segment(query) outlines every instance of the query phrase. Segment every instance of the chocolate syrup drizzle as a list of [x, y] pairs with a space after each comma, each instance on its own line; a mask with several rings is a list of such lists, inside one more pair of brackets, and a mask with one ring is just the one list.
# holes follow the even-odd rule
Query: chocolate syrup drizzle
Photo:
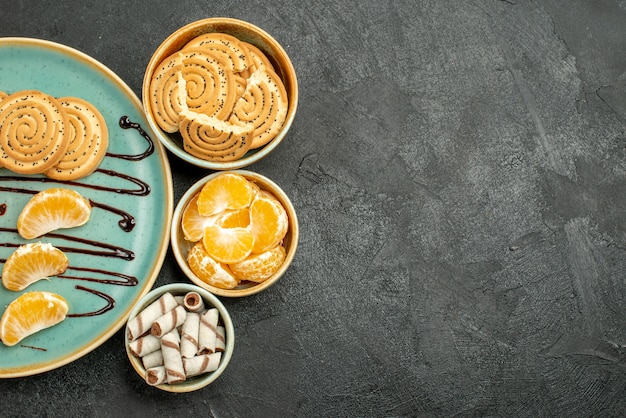
[[[151, 191], [150, 186], [143, 180], [112, 170], [97, 168], [96, 172], [112, 177], [120, 178], [136, 185], [134, 189], [115, 188], [75, 181], [60, 181], [44, 177], [0, 176], [0, 182], [49, 183], [58, 183], [118, 194], [138, 196], [148, 196]], [[93, 248], [74, 247], [70, 245], [56, 247], [66, 253], [79, 253], [101, 257], [119, 258], [128, 261], [134, 260], [136, 254], [131, 250], [103, 242], [57, 233], [49, 233], [45, 236], [71, 242], [83, 244]], [[116, 272], [86, 267], [77, 267], [69, 266], [67, 271], [81, 272], [76, 275], [59, 275], [55, 277], [67, 280], [74, 280], [119, 286], [136, 286], [139, 280], [135, 277]], [[120, 127], [124, 129], [135, 129], [144, 138], [148, 145], [144, 152], [135, 155], [106, 153], [106, 157], [121, 159], [135, 162], [145, 159], [154, 153], [155, 148], [153, 140], [141, 127], [138, 123], [132, 122], [128, 116], [122, 116], [119, 121]], [[91, 207], [111, 212], [121, 217], [118, 225], [124, 232], [131, 232], [136, 224], [135, 217], [120, 208], [89, 199]], [[100, 315], [112, 310], [115, 306], [115, 299], [106, 293], [76, 284], [75, 289], [91, 293], [105, 300], [105, 306], [92, 312], [67, 314], [68, 317], [86, 317]], [[37, 194], [38, 190], [22, 188], [0, 186], [0, 191], [24, 194]], [[17, 229], [0, 227], [0, 232], [18, 233]], [[5, 215], [7, 208], [7, 203], [1, 203], [0, 208], [0, 216]], [[18, 247], [22, 244], [12, 243], [0, 243], [0, 247]], [[0, 259], [0, 263], [5, 263], [7, 259]]]
[[[93, 250], [82, 248], [71, 247], [56, 245], [57, 248], [66, 253], [80, 253], [97, 256], [104, 257], [118, 258], [130, 261], [135, 258], [135, 253], [128, 249], [108, 244], [104, 242], [91, 240], [58, 233], [49, 233], [45, 236], [52, 238], [56, 238], [68, 241], [85, 244], [102, 249], [104, 250]], [[16, 243], [0, 243], [0, 247], [10, 247], [17, 248], [22, 244]], [[0, 227], [0, 232], [8, 232], [17, 234], [18, 232], [16, 228], [10, 228]], [[0, 259], [3, 262], [7, 260]]]
[[108, 295], [102, 292], [82, 286], [78, 285], [74, 287], [79, 290], [83, 290], [96, 295], [104, 299], [108, 303], [104, 307], [98, 310], [86, 313], [74, 314], [67, 314], [67, 317], [86, 317], [100, 315], [105, 313], [114, 308], [115, 304], [115, 299]]
[[122, 218], [118, 223], [118, 224], [123, 231], [128, 232], [132, 231], [136, 224], [135, 218], [128, 213], [118, 208], [102, 203], [96, 202], [90, 199], [89, 200], [91, 207], [95, 207], [109, 211], [118, 215]]
[[85, 267], [68, 267], [67, 270], [71, 270], [83, 272], [93, 273], [111, 276], [119, 278], [120, 279], [99, 279], [91, 277], [81, 276], [58, 275], [57, 277], [65, 279], [95, 282], [114, 285], [125, 286], [136, 286], [138, 282], [137, 278], [125, 274], [98, 269]]
[[[84, 183], [76, 181], [63, 181], [45, 177], [39, 177], [1, 176], [0, 181], [7, 181], [33, 183], [53, 183], [76, 186], [95, 190], [120, 194], [139, 196], [147, 196], [151, 190], [149, 185], [145, 182], [137, 178], [111, 170], [98, 168], [94, 171], [113, 177], [117, 177], [133, 183], [137, 185], [138, 189], [126, 189], [109, 187]], [[29, 194], [37, 194], [37, 190], [13, 188], [2, 187], [0, 190], [18, 193]]]
[[150, 136], [147, 133], [140, 125], [140, 124], [132, 122], [128, 116], [122, 116], [119, 121], [120, 127], [124, 129], [128, 129], [132, 128], [137, 130], [140, 134], [147, 142], [149, 146], [144, 153], [133, 155], [120, 154], [106, 153], [106, 155], [110, 157], [123, 159], [133, 161], [138, 161], [146, 158], [151, 155], [154, 151], [154, 143]]

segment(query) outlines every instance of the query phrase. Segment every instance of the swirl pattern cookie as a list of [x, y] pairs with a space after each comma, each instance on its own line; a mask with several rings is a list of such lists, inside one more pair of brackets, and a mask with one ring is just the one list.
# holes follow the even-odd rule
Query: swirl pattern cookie
[[182, 75], [184, 80], [186, 97], [184, 99], [189, 110], [197, 113], [224, 119], [230, 114], [236, 98], [236, 85], [233, 72], [224, 70], [224, 61], [212, 54], [204, 51], [193, 49], [189, 49], [182, 52]]
[[66, 152], [59, 162], [51, 169], [45, 172], [48, 177], [59, 180], [75, 180], [90, 175], [98, 167], [105, 156], [108, 145], [108, 130], [105, 120], [96, 107], [81, 98], [73, 97], [67, 97], [58, 99], [66, 114], [69, 124], [70, 141]]
[[266, 144], [277, 135], [285, 122], [287, 111], [287, 94], [284, 87], [277, 74], [269, 68], [261, 67], [253, 73], [248, 80], [244, 94], [237, 102], [233, 110], [231, 122], [237, 124], [250, 123], [254, 128], [254, 140], [251, 148], [257, 148]]
[[188, 42], [183, 49], [200, 49], [209, 51], [224, 58], [228, 64], [227, 68], [233, 72], [242, 72], [249, 68], [252, 64], [251, 58], [245, 43], [233, 36], [228, 34], [215, 32], [201, 35]]
[[259, 48], [252, 44], [246, 42], [242, 42], [247, 49], [251, 59], [251, 63], [250, 70], [254, 71], [255, 70], [264, 67], [273, 70], [275, 69], [267, 57]]
[[240, 126], [231, 124], [220, 120], [216, 118], [197, 114], [189, 113], [181, 121], [180, 130], [183, 141], [184, 149], [191, 154], [200, 158], [210, 161], [230, 161], [241, 157], [249, 150], [253, 141], [253, 130], [248, 126]]
[[172, 133], [178, 131], [178, 127], [180, 118], [179, 115], [182, 110], [182, 96], [180, 92], [181, 85], [183, 84], [181, 70], [182, 66], [180, 57], [177, 53], [164, 60], [154, 72], [150, 85], [150, 101], [152, 106], [154, 118], [159, 127], [166, 132]]
[[57, 180], [74, 180], [91, 174], [99, 165], [106, 154], [108, 143], [108, 130], [105, 120], [94, 105], [77, 97], [56, 98], [37, 90], [21, 90], [9, 95], [0, 91], [0, 166], [19, 174], [43, 174]]
[[58, 163], [65, 153], [69, 144], [70, 137], [68, 133], [66, 115], [59, 102], [53, 97], [37, 90], [22, 90], [8, 96], [0, 101], [0, 156], [1, 164], [12, 171], [21, 174], [32, 174], [45, 172]]

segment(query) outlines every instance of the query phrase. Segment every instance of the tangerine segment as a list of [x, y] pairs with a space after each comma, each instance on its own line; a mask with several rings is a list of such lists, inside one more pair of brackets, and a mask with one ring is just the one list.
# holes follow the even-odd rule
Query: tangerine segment
[[217, 215], [217, 220], [216, 218], [215, 224], [225, 228], [243, 227], [244, 228], [248, 226], [250, 222], [250, 216], [249, 211], [246, 207], [246, 209], [233, 210], [229, 210]]
[[215, 225], [205, 228], [203, 240], [204, 247], [207, 253], [214, 259], [219, 262], [227, 264], [243, 261], [252, 251], [254, 239], [250, 231], [246, 228], [237, 227], [235, 228], [225, 228]]
[[229, 265], [232, 272], [235, 277], [240, 280], [246, 280], [260, 283], [266, 280], [279, 270], [286, 256], [286, 250], [282, 245], [278, 245], [268, 250], [257, 254], [252, 254], [244, 260], [238, 263], [234, 263]]
[[89, 219], [91, 211], [91, 206], [88, 200], [75, 191], [63, 188], [51, 188], [42, 191], [34, 195], [27, 203], [22, 210], [18, 218], [17, 225], [18, 233], [25, 239], [33, 239], [44, 235], [49, 232], [63, 228], [70, 228], [80, 226], [86, 223]]
[[2, 272], [2, 283], [7, 290], [19, 291], [24, 289], [31, 284], [39, 280], [63, 273], [67, 269], [69, 262], [67, 257], [62, 251], [48, 243], [28, 243], [21, 246], [8, 257], [4, 265]]
[[270, 193], [266, 191], [261, 191], [253, 201], [250, 206], [250, 224], [249, 229], [254, 238], [253, 253], [260, 253], [276, 246], [286, 235], [288, 228], [288, 216], [286, 210], [278, 200]]
[[233, 276], [228, 266], [220, 263], [211, 258], [207, 253], [202, 242], [198, 242], [189, 250], [187, 257], [187, 261], [192, 272], [202, 281], [213, 286], [225, 289], [233, 289], [238, 285], [238, 281]]
[[249, 206], [257, 191], [254, 185], [241, 175], [236, 173], [222, 173], [207, 182], [202, 188], [198, 200], [198, 210], [201, 215], [206, 216], [210, 216], [221, 212], [228, 209], [232, 210], [245, 208]]
[[33, 334], [39, 331], [57, 324], [64, 320], [67, 314], [69, 307], [65, 299], [60, 295], [49, 292], [36, 291], [24, 293], [8, 305], [0, 320], [0, 338], [5, 345], [12, 346], [28, 336]]
[[204, 229], [215, 222], [215, 216], [204, 216], [199, 213], [197, 203], [199, 194], [195, 194], [183, 211], [181, 219], [181, 226], [185, 239], [191, 242], [197, 242], [201, 240], [204, 234]]

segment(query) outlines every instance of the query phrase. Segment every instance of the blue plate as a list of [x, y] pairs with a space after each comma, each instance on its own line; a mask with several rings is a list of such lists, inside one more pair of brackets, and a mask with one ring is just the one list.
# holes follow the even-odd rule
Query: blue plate
[[[8, 93], [28, 89], [39, 90], [56, 97], [71, 96], [83, 98], [97, 107], [105, 118], [109, 133], [108, 153], [95, 173], [75, 182], [47, 182], [44, 175], [19, 176], [0, 168], [0, 260], [1, 264], [19, 245], [28, 242], [48, 242], [65, 251], [70, 263], [68, 270], [62, 275], [36, 282], [21, 292], [9, 291], [0, 285], [0, 312], [22, 293], [34, 290], [45, 290], [60, 294], [69, 302], [69, 316], [61, 323], [32, 335], [11, 348], [0, 343], [0, 378], [37, 374], [64, 365], [94, 350], [123, 326], [134, 304], [152, 288], [168, 249], [173, 202], [172, 178], [166, 153], [159, 142], [150, 140], [153, 136], [144, 117], [140, 101], [128, 86], [110, 70], [94, 59], [69, 47], [47, 41], [24, 38], [0, 38], [0, 90]], [[93, 209], [88, 223], [78, 228], [60, 230], [35, 240], [25, 241], [15, 231], [17, 218], [22, 208], [35, 192], [52, 187], [67, 187], [75, 190], [92, 202]]]

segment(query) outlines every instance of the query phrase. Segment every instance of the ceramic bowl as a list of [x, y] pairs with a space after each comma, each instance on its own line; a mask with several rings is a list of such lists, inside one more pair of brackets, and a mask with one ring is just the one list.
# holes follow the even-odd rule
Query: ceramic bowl
[[275, 183], [263, 175], [245, 170], [231, 170], [230, 173], [237, 173], [254, 182], [263, 190], [269, 191], [281, 202], [287, 213], [289, 220], [288, 230], [283, 242], [286, 252], [285, 260], [279, 269], [271, 277], [260, 283], [243, 282], [233, 289], [224, 289], [213, 286], [203, 281], [194, 274], [187, 263], [187, 253], [194, 244], [185, 239], [181, 226], [182, 213], [189, 202], [202, 188], [207, 182], [223, 172], [216, 172], [201, 179], [188, 189], [178, 202], [173, 215], [171, 234], [171, 247], [176, 260], [184, 273], [193, 283], [217, 295], [227, 297], [242, 297], [255, 294], [275, 284], [283, 275], [290, 265], [296, 253], [299, 235], [299, 227], [295, 210], [290, 200], [283, 190]]
[[[176, 156], [194, 165], [211, 170], [230, 170], [242, 168], [258, 161], [270, 154], [284, 139], [294, 119], [298, 102], [298, 85], [295, 70], [287, 54], [281, 45], [270, 35], [260, 28], [250, 23], [236, 19], [219, 17], [200, 20], [189, 24], [175, 31], [157, 48], [147, 66], [143, 82], [143, 104], [146, 117], [151, 129], [162, 144]], [[262, 147], [248, 151], [244, 156], [236, 160], [228, 162], [207, 161], [191, 155], [183, 149], [181, 137], [178, 133], [171, 134], [162, 130], [154, 120], [152, 112], [152, 107], [149, 100], [149, 84], [153, 73], [161, 61], [180, 49], [190, 40], [200, 35], [214, 32], [225, 33], [256, 46], [268, 57], [276, 72], [283, 82], [286, 90], [289, 104], [285, 122], [281, 130], [275, 138]]]
[[[234, 349], [235, 339], [234, 328], [230, 315], [218, 298], [203, 288], [187, 283], [174, 283], [155, 288], [138, 301], [131, 311], [129, 317], [129, 321], [133, 319], [148, 306], [168, 291], [174, 296], [183, 296], [189, 292], [197, 292], [202, 298], [206, 308], [214, 307], [218, 309], [220, 321], [223, 325], [225, 329], [225, 350], [222, 354], [218, 368], [214, 371], [194, 377], [187, 378], [184, 382], [173, 384], [164, 383], [153, 387], [170, 392], [191, 392], [202, 388], [214, 382], [224, 371], [228, 365]], [[125, 341], [126, 351], [131, 364], [141, 378], [145, 380], [146, 376], [146, 370], [141, 359], [133, 354], [129, 347], [130, 342], [129, 337], [128, 322], [125, 331]]]

